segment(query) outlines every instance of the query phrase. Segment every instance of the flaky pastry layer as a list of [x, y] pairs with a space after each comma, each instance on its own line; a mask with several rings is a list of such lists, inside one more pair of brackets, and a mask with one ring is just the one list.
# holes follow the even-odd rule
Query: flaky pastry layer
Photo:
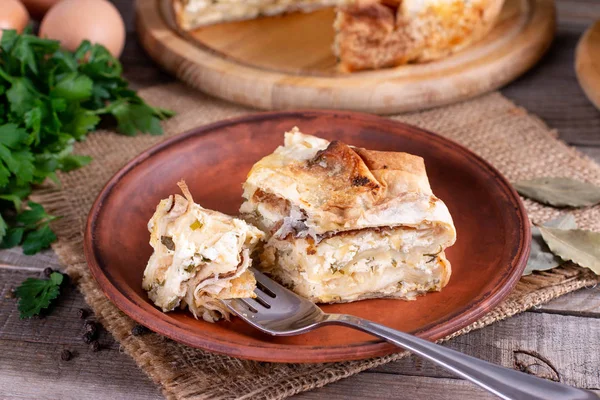
[[239, 219], [214, 211], [205, 209], [195, 203], [184, 182], [178, 183], [185, 196], [173, 195], [161, 201], [148, 224], [148, 228], [151, 234], [150, 243], [154, 250], [148, 262], [143, 279], [143, 287], [152, 301], [165, 312], [186, 307], [197, 317], [212, 322], [222, 317], [228, 318], [229, 312], [219, 299], [254, 297], [256, 282], [252, 273], [248, 269], [252, 263], [251, 254], [264, 235], [260, 230]]

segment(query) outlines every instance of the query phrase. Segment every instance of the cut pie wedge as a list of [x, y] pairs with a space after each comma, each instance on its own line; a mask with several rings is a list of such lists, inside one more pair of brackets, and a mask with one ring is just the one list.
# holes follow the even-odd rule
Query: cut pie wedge
[[349, 146], [337, 141], [332, 142], [302, 133], [295, 128], [285, 135], [285, 144], [255, 164], [244, 183], [244, 202], [240, 209], [241, 216], [267, 233], [267, 240], [260, 255], [260, 268], [301, 295], [319, 303], [345, 302], [368, 298], [394, 298], [413, 299], [419, 294], [442, 289], [449, 281], [451, 269], [443, 251], [456, 241], [456, 233], [451, 216], [445, 204], [432, 193], [426, 173], [423, 159], [406, 153], [373, 151]]

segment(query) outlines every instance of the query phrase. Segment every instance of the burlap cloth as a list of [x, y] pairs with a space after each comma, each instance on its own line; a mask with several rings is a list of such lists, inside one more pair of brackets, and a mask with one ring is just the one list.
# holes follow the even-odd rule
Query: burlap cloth
[[[376, 366], [406, 357], [406, 352], [384, 357], [360, 361], [319, 364], [280, 364], [245, 361], [190, 348], [155, 334], [133, 337], [130, 332], [135, 323], [107, 300], [91, 276], [84, 258], [82, 243], [86, 217], [95, 198], [105, 183], [122, 165], [145, 149], [171, 136], [210, 122], [251, 112], [251, 110], [212, 98], [177, 84], [148, 88], [140, 94], [153, 105], [174, 109], [179, 115], [164, 124], [166, 136], [141, 135], [134, 138], [103, 132], [93, 134], [84, 142], [76, 144], [76, 153], [93, 156], [94, 161], [92, 165], [67, 174], [61, 174], [62, 188], [44, 188], [34, 196], [53, 214], [65, 216], [54, 225], [58, 240], [53, 247], [69, 274], [78, 281], [79, 287], [98, 318], [142, 369], [161, 387], [165, 396], [171, 399], [281, 399], [297, 393], [319, 387]], [[434, 110], [397, 116], [393, 118], [437, 132], [466, 146], [493, 164], [510, 180], [547, 176], [569, 176], [600, 185], [600, 167], [580, 153], [564, 144], [541, 122], [496, 92], [466, 102]], [[513, 292], [500, 306], [477, 322], [450, 337], [457, 336], [508, 317], [571, 291], [596, 284], [599, 278], [590, 272], [572, 265], [567, 265], [555, 270], [522, 278]], [[600, 230], [600, 206], [571, 211], [581, 228]], [[524, 201], [532, 222], [543, 222], [567, 211], [554, 209], [529, 201]]]

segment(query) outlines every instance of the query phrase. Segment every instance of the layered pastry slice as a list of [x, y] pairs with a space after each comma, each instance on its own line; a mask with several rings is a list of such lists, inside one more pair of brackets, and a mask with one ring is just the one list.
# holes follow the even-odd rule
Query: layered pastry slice
[[420, 63], [440, 59], [458, 51], [481, 39], [491, 30], [501, 10], [504, 0], [347, 0], [338, 8], [334, 25], [335, 31], [334, 53], [338, 57], [340, 70], [353, 71], [399, 66], [410, 62]]
[[448, 282], [452, 270], [443, 250], [455, 242], [456, 234], [452, 219], [445, 204], [432, 193], [426, 173], [423, 159], [406, 153], [373, 151], [349, 146], [337, 141], [332, 142], [302, 133], [295, 128], [285, 135], [285, 143], [253, 166], [244, 185], [244, 202], [240, 209], [242, 217], [267, 232], [267, 240], [260, 255], [260, 268], [299, 294], [316, 302], [345, 302], [368, 298], [395, 298], [412, 299], [425, 292], [441, 290]]
[[504, 0], [251, 0], [171, 0], [178, 25], [185, 30], [192, 30], [201, 26], [222, 22], [252, 19], [265, 15], [273, 15], [295, 11], [309, 12], [327, 6], [337, 6], [334, 25], [335, 35], [333, 50], [338, 59], [340, 70], [353, 71], [391, 67], [413, 62], [423, 62], [438, 59], [460, 50], [485, 36], [493, 26], [501, 10]]
[[333, 6], [341, 2], [338, 0], [172, 0], [176, 18], [178, 25], [185, 30], [190, 30], [202, 26], [222, 22], [245, 20], [252, 19], [262, 16], [271, 16], [289, 12], [298, 11], [310, 12], [322, 7]]
[[253, 275], [248, 269], [252, 263], [251, 254], [264, 236], [260, 230], [242, 220], [214, 211], [206, 209], [195, 203], [185, 183], [177, 183], [185, 196], [172, 195], [160, 202], [148, 225], [150, 233], [150, 244], [154, 250], [145, 269], [143, 280], [143, 287], [152, 301], [165, 312], [187, 306], [194, 316], [212, 322], [223, 317], [228, 318], [229, 312], [219, 299], [254, 297], [253, 289], [257, 285]]

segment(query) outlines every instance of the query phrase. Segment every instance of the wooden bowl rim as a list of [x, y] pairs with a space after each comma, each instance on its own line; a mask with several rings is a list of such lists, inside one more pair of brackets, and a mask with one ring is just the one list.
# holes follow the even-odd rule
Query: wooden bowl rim
[[250, 345], [217, 337], [204, 335], [202, 331], [188, 329], [164, 318], [155, 318], [115, 286], [103, 271], [96, 254], [94, 243], [94, 232], [98, 218], [104, 203], [122, 177], [153, 156], [173, 145], [195, 136], [201, 136], [228, 126], [279, 118], [296, 118], [300, 115], [336, 115], [352, 119], [361, 119], [384, 126], [399, 127], [411, 133], [425, 135], [452, 151], [457, 151], [477, 163], [479, 168], [489, 173], [511, 202], [521, 229], [518, 249], [510, 264], [498, 279], [499, 284], [476, 298], [467, 306], [447, 316], [445, 322], [427, 325], [411, 333], [434, 342], [468, 326], [490, 311], [508, 296], [521, 277], [529, 256], [531, 241], [530, 223], [524, 206], [516, 191], [498, 170], [482, 158], [458, 143], [432, 132], [401, 122], [361, 112], [307, 109], [301, 110], [262, 112], [223, 120], [191, 129], [168, 139], [151, 147], [127, 163], [108, 181], [99, 194], [89, 212], [84, 235], [84, 254], [92, 275], [110, 301], [131, 318], [157, 333], [189, 346], [235, 357], [261, 361], [295, 363], [349, 361], [386, 355], [402, 351], [397, 347], [380, 339], [341, 346], [292, 346], [281, 344], [258, 345], [254, 343]]

